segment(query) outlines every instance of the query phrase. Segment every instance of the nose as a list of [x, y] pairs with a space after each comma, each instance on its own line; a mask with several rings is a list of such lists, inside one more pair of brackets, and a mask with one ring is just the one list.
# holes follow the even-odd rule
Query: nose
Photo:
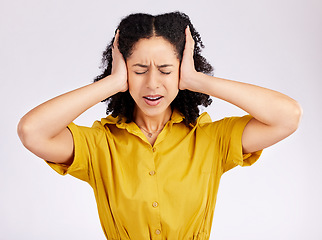
[[150, 69], [150, 71], [148, 72], [146, 80], [146, 84], [147, 88], [152, 89], [152, 90], [156, 89], [160, 87], [160, 81], [159, 77], [161, 76], [158, 76], [158, 72], [154, 69]]

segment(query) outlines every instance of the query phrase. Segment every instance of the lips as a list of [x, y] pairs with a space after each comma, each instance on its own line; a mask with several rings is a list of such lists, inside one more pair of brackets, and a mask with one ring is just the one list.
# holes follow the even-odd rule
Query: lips
[[164, 96], [158, 95], [148, 95], [143, 97], [146, 103], [151, 106], [155, 106], [159, 104], [162, 101], [163, 97]]

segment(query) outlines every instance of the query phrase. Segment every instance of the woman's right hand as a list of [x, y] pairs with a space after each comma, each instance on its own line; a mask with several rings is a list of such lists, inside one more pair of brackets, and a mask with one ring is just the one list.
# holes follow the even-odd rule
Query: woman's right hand
[[124, 92], [128, 90], [128, 83], [127, 68], [126, 63], [123, 56], [119, 50], [118, 46], [119, 34], [119, 30], [117, 30], [117, 32], [115, 36], [112, 48], [112, 71], [110, 75], [115, 76], [115, 80], [116, 80], [120, 89], [119, 92]]

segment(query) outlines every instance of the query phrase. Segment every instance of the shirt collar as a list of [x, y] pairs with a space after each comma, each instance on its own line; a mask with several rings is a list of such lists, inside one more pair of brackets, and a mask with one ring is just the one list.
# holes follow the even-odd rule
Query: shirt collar
[[[126, 123], [126, 119], [127, 118], [123, 117], [122, 118], [118, 116], [116, 118], [110, 115], [105, 118], [103, 118], [102, 117], [101, 122], [103, 125], [108, 124], [113, 124], [117, 126], [118, 128], [135, 130], [137, 129], [136, 125], [134, 122]], [[182, 122], [184, 118], [183, 114], [176, 109], [173, 110], [170, 120], [168, 121], [172, 123], [178, 123]]]
[[[126, 123], [126, 118], [117, 116], [118, 117], [113, 117], [110, 115], [105, 118], [101, 118], [101, 122], [103, 125], [108, 124], [113, 124], [117, 127], [121, 129], [126, 129], [130, 132], [135, 133], [141, 132], [141, 131], [138, 127], [133, 121], [129, 123]], [[184, 117], [184, 116], [179, 110], [175, 109], [174, 109], [172, 113], [171, 117], [167, 125], [169, 125], [171, 128], [174, 123], [179, 123], [183, 121]], [[192, 127], [196, 127], [194, 126], [204, 123], [210, 122], [212, 121], [208, 113], [204, 112], [198, 118], [195, 124], [188, 124]]]
[[[126, 118], [114, 117], [110, 115], [105, 118], [101, 118], [101, 124], [105, 126], [107, 124], [111, 124], [116, 125], [117, 128], [127, 130], [128, 132], [137, 136], [149, 144], [144, 134], [136, 124], [135, 122], [126, 123]], [[164, 140], [167, 135], [171, 130], [174, 123], [180, 123], [184, 120], [184, 116], [181, 112], [176, 109], [173, 110], [170, 120], [166, 123], [166, 124], [163, 131], [161, 132], [156, 141], [155, 144], [157, 144]], [[202, 113], [198, 118], [195, 124], [190, 124], [190, 127], [194, 128], [195, 127], [199, 124], [211, 121], [210, 116], [206, 113]]]

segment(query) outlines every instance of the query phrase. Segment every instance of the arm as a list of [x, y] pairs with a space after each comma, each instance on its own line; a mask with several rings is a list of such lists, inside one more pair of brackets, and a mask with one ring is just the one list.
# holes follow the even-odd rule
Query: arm
[[188, 27], [186, 33], [186, 47], [184, 51], [184, 55], [181, 66], [181, 77], [179, 87], [181, 89], [188, 89], [192, 91], [204, 93], [220, 99], [224, 100], [237, 106], [250, 114], [254, 117], [247, 125], [243, 133], [242, 140], [243, 149], [244, 153], [254, 152], [263, 149], [276, 143], [290, 135], [297, 129], [302, 113], [300, 105], [293, 99], [281, 93], [271, 90], [249, 84], [223, 79], [206, 75], [195, 70], [193, 60], [193, 50], [194, 42]]
[[[38, 156], [50, 162], [71, 164], [73, 160], [73, 139], [71, 134], [67, 127], [72, 121], [89, 108], [110, 96], [114, 95], [118, 92], [127, 90], [127, 72], [125, 62], [117, 47], [113, 47], [113, 65], [112, 74], [99, 81], [56, 97], [36, 107], [26, 114], [20, 121], [18, 125], [18, 134], [25, 147]], [[118, 32], [115, 37], [114, 46], [118, 39]]]

